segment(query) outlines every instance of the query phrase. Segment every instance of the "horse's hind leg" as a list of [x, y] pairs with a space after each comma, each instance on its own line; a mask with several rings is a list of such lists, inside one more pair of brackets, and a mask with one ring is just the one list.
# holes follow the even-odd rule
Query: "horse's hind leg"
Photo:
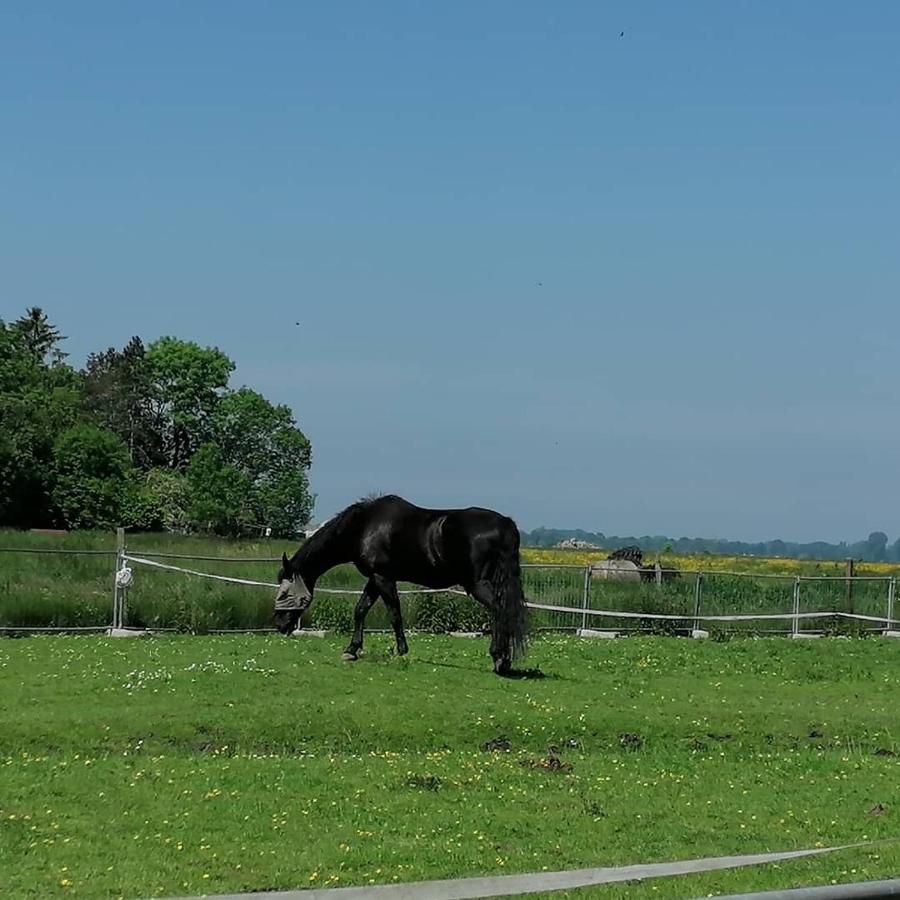
[[369, 611], [378, 598], [380, 592], [374, 578], [370, 578], [365, 587], [355, 609], [354, 618], [354, 631], [350, 642], [343, 653], [343, 660], [356, 661], [363, 644], [364, 627], [365, 619]]
[[[492, 627], [491, 636], [490, 655], [493, 661], [495, 674], [504, 675], [508, 674], [511, 668], [511, 654], [508, 640], [504, 640], [499, 634], [497, 627]], [[495, 620], [495, 605], [494, 592], [489, 581], [480, 581], [475, 583], [472, 592], [472, 597], [491, 612], [492, 620]]]
[[400, 599], [397, 591], [396, 582], [385, 579], [378, 579], [378, 585], [389, 614], [396, 639], [397, 653], [401, 656], [408, 653], [408, 647], [404, 631]]

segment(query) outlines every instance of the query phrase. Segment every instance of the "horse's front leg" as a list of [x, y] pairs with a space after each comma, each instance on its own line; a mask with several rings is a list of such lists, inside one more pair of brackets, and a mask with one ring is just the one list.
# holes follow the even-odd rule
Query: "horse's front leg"
[[403, 626], [401, 604], [395, 581], [384, 579], [378, 579], [378, 585], [389, 614], [395, 635], [397, 650], [397, 654], [401, 656], [408, 653], [408, 647]]
[[354, 631], [350, 642], [342, 655], [343, 659], [349, 661], [357, 660], [363, 645], [364, 625], [367, 614], [378, 598], [379, 592], [374, 578], [370, 578], [356, 606], [354, 616]]

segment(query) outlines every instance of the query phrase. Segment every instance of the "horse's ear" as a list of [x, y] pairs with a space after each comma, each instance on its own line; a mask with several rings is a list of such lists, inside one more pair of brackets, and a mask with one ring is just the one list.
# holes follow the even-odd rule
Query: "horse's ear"
[[285, 552], [282, 556], [282, 564], [285, 571], [290, 571], [290, 562], [287, 557]]

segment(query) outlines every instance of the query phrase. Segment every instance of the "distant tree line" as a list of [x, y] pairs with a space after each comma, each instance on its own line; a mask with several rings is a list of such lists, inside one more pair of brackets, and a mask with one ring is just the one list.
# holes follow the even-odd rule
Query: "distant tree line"
[[522, 532], [521, 539], [524, 546], [551, 547], [563, 540], [575, 539], [611, 549], [622, 546], [637, 545], [645, 552], [667, 552], [680, 554], [739, 555], [803, 559], [842, 560], [850, 557], [868, 562], [900, 561], [900, 537], [889, 546], [887, 534], [880, 531], [872, 532], [867, 539], [859, 542], [831, 544], [826, 542], [798, 543], [777, 540], [755, 543], [702, 538], [651, 536], [615, 536], [575, 529], [554, 529], [542, 527], [529, 532]]
[[274, 536], [290, 535], [309, 522], [314, 500], [308, 481], [312, 447], [287, 406], [273, 404], [251, 388], [228, 386], [235, 364], [221, 350], [166, 336], [147, 344], [135, 336], [121, 349], [110, 348], [90, 354], [83, 369], [72, 368], [60, 346], [65, 339], [40, 308], [32, 308], [13, 323], [0, 322], [0, 527], [106, 528], [121, 525], [138, 530], [207, 531], [230, 536], [271, 530]]

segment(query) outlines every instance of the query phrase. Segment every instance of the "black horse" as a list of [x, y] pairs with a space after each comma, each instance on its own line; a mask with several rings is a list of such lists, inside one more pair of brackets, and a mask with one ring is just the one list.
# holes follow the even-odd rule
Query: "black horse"
[[278, 580], [274, 619], [275, 627], [283, 634], [292, 634], [305, 610], [312, 604], [316, 580], [329, 569], [343, 563], [353, 563], [368, 580], [356, 607], [353, 636], [342, 657], [356, 661], [363, 644], [363, 629], [367, 613], [380, 596], [387, 607], [395, 633], [398, 655], [408, 653], [396, 582], [404, 581], [435, 589], [462, 586], [467, 593], [490, 611], [492, 620], [490, 653], [496, 674], [508, 675], [513, 659], [524, 651], [527, 635], [527, 612], [521, 582], [518, 527], [510, 518], [483, 508], [445, 509], [422, 509], [397, 496], [384, 496], [353, 503], [315, 532], [290, 560], [284, 553]]

